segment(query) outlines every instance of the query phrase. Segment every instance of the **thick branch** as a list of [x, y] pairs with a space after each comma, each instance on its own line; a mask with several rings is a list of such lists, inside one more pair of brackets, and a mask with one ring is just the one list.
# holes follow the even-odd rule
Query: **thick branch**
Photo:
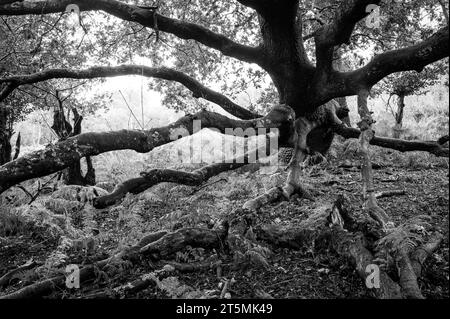
[[344, 1], [340, 4], [340, 8], [336, 13], [331, 23], [326, 25], [315, 34], [317, 63], [318, 69], [331, 67], [334, 47], [345, 43], [349, 43], [352, 34], [357, 23], [362, 19], [368, 15], [368, 13], [366, 9], [369, 4], [375, 4], [377, 5], [382, 1], [378, 0], [351, 0], [349, 1]]
[[[413, 70], [421, 72], [425, 66], [449, 56], [449, 28], [448, 26], [441, 29], [425, 41], [409, 47], [386, 52], [375, 57], [372, 61], [362, 68], [352, 72], [335, 74], [336, 78], [333, 76], [331, 80], [336, 83], [341, 83], [340, 93], [348, 95], [356, 94], [361, 87], [371, 87], [390, 74], [398, 72]], [[343, 93], [341, 88], [345, 88]]]
[[171, 81], [175, 81], [180, 83], [193, 92], [193, 96], [197, 98], [203, 98], [217, 104], [234, 116], [244, 119], [252, 119], [258, 116], [233, 102], [225, 96], [208, 88], [193, 78], [184, 73], [168, 68], [155, 68], [139, 65], [124, 65], [115, 67], [93, 67], [81, 70], [65, 69], [52, 69], [28, 75], [23, 75], [0, 78], [0, 83], [8, 83], [7, 87], [0, 94], [0, 101], [16, 88], [22, 85], [35, 83], [53, 79], [65, 78], [78, 79], [91, 79], [101, 77], [112, 77], [128, 75], [139, 75]]
[[[439, 157], [449, 157], [449, 149], [444, 147], [437, 142], [427, 141], [410, 141], [398, 139], [383, 137], [379, 137], [375, 136], [370, 142], [371, 145], [392, 149], [402, 152], [424, 151], [435, 155]], [[333, 128], [335, 132], [340, 135], [347, 139], [352, 138], [359, 138], [361, 133], [359, 129], [342, 126], [337, 126]]]
[[39, 15], [53, 13], [64, 12], [68, 5], [73, 4], [78, 5], [81, 11], [101, 10], [124, 20], [136, 22], [146, 27], [152, 28], [156, 28], [160, 31], [170, 33], [182, 39], [190, 39], [195, 40], [207, 46], [220, 51], [225, 55], [233, 57], [246, 62], [257, 63], [261, 57], [260, 50], [261, 49], [239, 44], [224, 36], [211, 31], [203, 26], [167, 17], [150, 10], [115, 0], [98, 0], [94, 1], [88, 0], [50, 0], [34, 2], [27, 1], [4, 5], [0, 5], [0, 15], [22, 15], [35, 14]]
[[340, 4], [340, 8], [336, 13], [331, 23], [325, 26], [317, 33], [316, 38], [321, 45], [331, 47], [346, 43], [348, 43], [355, 27], [357, 23], [369, 14], [366, 9], [368, 5], [373, 4], [378, 5], [382, 0], [351, 0], [349, 1], [345, 1]]
[[236, 0], [241, 4], [254, 9], [263, 17], [266, 19], [276, 17], [280, 18], [282, 16], [290, 15], [290, 16], [294, 15], [295, 16], [297, 12], [296, 12], [298, 5], [298, 0]]
[[12, 186], [29, 179], [40, 177], [63, 170], [75, 162], [86, 156], [94, 156], [108, 151], [130, 149], [142, 153], [147, 153], [159, 146], [172, 142], [180, 137], [191, 135], [200, 130], [199, 125], [203, 128], [213, 128], [227, 134], [227, 129], [239, 128], [243, 130], [263, 128], [280, 129], [280, 139], [287, 139], [286, 134], [290, 134], [295, 115], [292, 109], [283, 105], [275, 107], [266, 117], [247, 121], [239, 120], [234, 120], [222, 115], [204, 110], [194, 115], [188, 115], [170, 125], [145, 131], [126, 130], [98, 133], [84, 133], [49, 146], [42, 150], [36, 151], [0, 167], [0, 194]]

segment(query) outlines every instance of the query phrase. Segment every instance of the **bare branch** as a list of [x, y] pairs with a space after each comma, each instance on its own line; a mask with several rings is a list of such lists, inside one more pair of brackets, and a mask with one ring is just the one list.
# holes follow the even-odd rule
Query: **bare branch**
[[355, 94], [361, 86], [371, 87], [385, 77], [393, 73], [411, 70], [421, 72], [425, 66], [449, 56], [449, 27], [447, 26], [438, 31], [428, 39], [412, 46], [396, 50], [386, 52], [377, 56], [369, 63], [361, 69], [351, 72], [341, 74], [345, 83], [345, 87], [350, 90], [345, 93]]
[[208, 88], [193, 78], [181, 72], [168, 68], [154, 68], [138, 65], [124, 65], [116, 67], [94, 67], [82, 70], [64, 69], [52, 69], [28, 75], [21, 75], [4, 78], [0, 78], [0, 84], [5, 83], [9, 84], [0, 93], [0, 101], [1, 101], [16, 88], [22, 85], [31, 84], [53, 79], [65, 78], [78, 79], [90, 79], [102, 77], [111, 77], [127, 75], [139, 75], [171, 81], [175, 81], [180, 83], [193, 92], [194, 98], [203, 98], [220, 106], [226, 111], [239, 118], [246, 119], [252, 119], [260, 116], [238, 105], [222, 94]]
[[324, 26], [315, 34], [316, 47], [317, 47], [316, 51], [318, 66], [323, 65], [331, 67], [332, 58], [333, 47], [349, 42], [352, 34], [357, 23], [362, 19], [368, 15], [368, 13], [366, 9], [369, 4], [374, 4], [378, 5], [382, 0], [350, 0], [341, 2], [340, 8], [336, 13], [331, 23]]

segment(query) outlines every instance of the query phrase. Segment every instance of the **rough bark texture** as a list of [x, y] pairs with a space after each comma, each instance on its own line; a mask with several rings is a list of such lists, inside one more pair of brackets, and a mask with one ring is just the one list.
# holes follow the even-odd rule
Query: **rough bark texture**
[[372, 125], [374, 122], [368, 107], [369, 90], [361, 90], [358, 96], [358, 112], [361, 118], [361, 122], [357, 124], [361, 128], [360, 143], [361, 164], [362, 186], [363, 191], [364, 208], [373, 219], [379, 222], [382, 227], [387, 223], [389, 219], [385, 212], [378, 206], [374, 186], [372, 165], [370, 157], [369, 145], [374, 136], [372, 129]]
[[8, 108], [4, 107], [0, 105], [0, 166], [11, 161], [11, 151], [12, 153], [11, 141], [10, 141], [12, 134], [8, 118], [9, 118], [9, 113]]
[[217, 229], [212, 230], [195, 228], [184, 228], [172, 233], [169, 233], [157, 240], [139, 249], [141, 254], [148, 255], [155, 259], [163, 259], [168, 257], [174, 253], [188, 246], [196, 248], [215, 249], [223, 250], [226, 244], [226, 240], [228, 233], [228, 224], [226, 222]]
[[17, 137], [15, 145], [14, 152], [13, 160], [15, 160], [19, 157], [21, 148], [21, 133], [19, 132]]
[[[59, 108], [55, 108], [54, 113], [52, 129], [53, 129], [61, 141], [63, 141], [69, 137], [73, 137], [82, 133], [82, 122], [83, 118], [74, 107], [72, 108], [73, 118], [73, 126], [68, 122], [64, 114], [64, 110], [62, 101], [57, 94], [59, 104]], [[70, 165], [62, 174], [63, 180], [66, 185], [78, 185], [82, 186], [91, 185], [95, 185], [95, 170], [93, 166], [91, 158], [87, 155], [86, 159], [87, 165], [87, 171], [86, 176], [83, 176], [81, 169], [81, 161], [79, 160]]]

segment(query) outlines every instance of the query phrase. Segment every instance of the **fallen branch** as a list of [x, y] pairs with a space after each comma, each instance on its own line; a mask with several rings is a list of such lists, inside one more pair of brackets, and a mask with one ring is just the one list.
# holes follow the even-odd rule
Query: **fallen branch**
[[144, 131], [125, 130], [99, 133], [86, 133], [71, 137], [57, 143], [8, 163], [0, 167], [0, 194], [12, 186], [33, 178], [45, 176], [63, 170], [86, 156], [92, 156], [111, 151], [130, 149], [142, 153], [148, 153], [156, 147], [170, 143], [179, 138], [196, 133], [196, 123], [201, 123], [202, 128], [214, 128], [225, 134], [229, 129], [238, 128], [243, 130], [264, 128], [269, 129], [279, 128], [281, 140], [286, 139], [284, 135], [291, 131], [295, 115], [290, 107], [283, 105], [278, 105], [271, 110], [268, 115], [262, 118], [251, 120], [234, 120], [222, 115], [204, 110], [194, 115], [188, 115], [169, 125]]
[[220, 260], [214, 262], [208, 261], [204, 262], [184, 263], [180, 263], [172, 261], [166, 261], [162, 260], [161, 263], [164, 264], [172, 266], [175, 270], [181, 273], [189, 273], [208, 270], [215, 269], [220, 266], [222, 267], [225, 266]]
[[[384, 137], [380, 137], [374, 136], [370, 142], [371, 145], [377, 146], [385, 148], [392, 149], [402, 152], [407, 152], [422, 151], [427, 152], [439, 157], [449, 157], [449, 148], [443, 147], [445, 143], [444, 141], [448, 141], [448, 137], [440, 139], [438, 142], [428, 141], [410, 141], [398, 139]], [[347, 139], [360, 137], [361, 131], [357, 129], [343, 126], [335, 126], [333, 128], [336, 133], [342, 136]]]
[[375, 193], [375, 198], [379, 199], [384, 198], [399, 196], [406, 195], [406, 191], [404, 190], [394, 190], [390, 191], [384, 191]]
[[225, 222], [217, 228], [212, 230], [199, 228], [188, 228], [180, 229], [172, 233], [169, 233], [162, 237], [158, 240], [143, 247], [139, 250], [140, 254], [149, 255], [154, 259], [160, 260], [158, 259], [166, 258], [174, 253], [183, 249], [187, 246], [190, 246], [195, 248], [199, 247], [207, 249], [223, 249], [226, 244], [225, 243], [228, 233], [229, 224]]
[[95, 198], [93, 204], [96, 209], [104, 208], [113, 205], [123, 198], [124, 198], [127, 193], [138, 194], [159, 183], [168, 182], [192, 186], [198, 186], [202, 184], [212, 177], [226, 171], [233, 170], [246, 165], [247, 161], [240, 163], [222, 163], [209, 165], [194, 171], [191, 173], [180, 171], [165, 169], [156, 169], [146, 172], [141, 173], [142, 177], [128, 180], [116, 186], [112, 193], [101, 197]]
[[31, 261], [17, 268], [10, 271], [4, 275], [0, 278], [0, 287], [2, 288], [8, 285], [11, 279], [17, 274], [26, 270], [29, 270], [34, 268], [42, 264], [34, 261]]

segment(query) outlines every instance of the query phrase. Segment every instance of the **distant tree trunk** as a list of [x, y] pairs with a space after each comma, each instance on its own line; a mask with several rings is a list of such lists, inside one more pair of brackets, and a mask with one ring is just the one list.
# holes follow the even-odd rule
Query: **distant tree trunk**
[[397, 111], [395, 115], [395, 121], [396, 121], [395, 125], [393, 129], [393, 137], [397, 139], [401, 137], [402, 133], [403, 123], [404, 112], [405, 104], [405, 96], [403, 95], [399, 95], [397, 109]]
[[8, 121], [9, 112], [8, 112], [7, 108], [0, 106], [0, 166], [11, 161], [11, 155], [12, 149], [10, 140], [12, 135], [12, 130]]
[[[81, 134], [81, 125], [83, 118], [74, 107], [72, 110], [74, 117], [73, 128], [70, 124], [66, 119], [63, 110], [62, 105], [57, 109], [55, 109], [54, 116], [54, 122], [52, 128], [57, 134], [61, 141], [69, 137], [75, 136]], [[68, 168], [63, 172], [63, 180], [65, 184], [70, 185], [79, 185], [83, 186], [88, 185], [95, 185], [95, 171], [93, 167], [91, 158], [86, 157], [87, 167], [87, 172], [84, 178], [81, 171], [81, 162], [77, 161]]]
[[[342, 50], [338, 49], [337, 49], [335, 53], [335, 55], [334, 68], [338, 71], [342, 72], [346, 72], [350, 70], [349, 69], [342, 58]], [[346, 97], [338, 97], [340, 98], [335, 98], [335, 99], [343, 109], [348, 109], [348, 105]], [[350, 115], [345, 116], [347, 117], [342, 118], [342, 121], [349, 127], [351, 127], [351, 122]]]
[[[69, 184], [74, 185], [95, 185], [96, 181], [95, 170], [92, 163], [91, 157], [86, 157], [87, 169], [87, 174], [83, 177], [81, 170], [81, 162], [79, 161], [72, 166], [66, 171], [66, 175], [65, 179]], [[82, 128], [81, 126], [83, 118], [78, 112], [76, 108], [72, 108], [72, 112], [74, 116], [73, 121], [73, 130], [70, 136], [74, 136], [78, 135], [82, 133]]]
[[21, 145], [21, 133], [19, 132], [16, 140], [14, 154], [15, 152], [13, 159], [14, 160], [15, 160], [19, 157], [20, 153]]

